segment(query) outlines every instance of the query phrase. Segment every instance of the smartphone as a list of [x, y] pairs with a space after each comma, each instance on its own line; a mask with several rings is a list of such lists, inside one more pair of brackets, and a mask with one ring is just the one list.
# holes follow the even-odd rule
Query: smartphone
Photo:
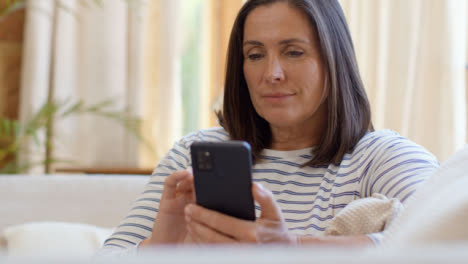
[[191, 146], [191, 154], [196, 200], [199, 205], [237, 218], [254, 221], [255, 219], [255, 211], [254, 202], [252, 194], [252, 159], [250, 146], [247, 142], [241, 141], [226, 141], [222, 142], [194, 142]]

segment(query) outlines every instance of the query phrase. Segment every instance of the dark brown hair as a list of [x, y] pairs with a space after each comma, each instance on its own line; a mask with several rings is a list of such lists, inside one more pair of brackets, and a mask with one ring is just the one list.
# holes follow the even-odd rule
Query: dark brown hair
[[257, 114], [252, 104], [243, 70], [244, 57], [243, 52], [243, 43], [244, 25], [247, 17], [251, 11], [260, 6], [268, 5], [278, 2], [285, 2], [306, 14], [311, 26], [316, 29], [320, 45], [324, 68], [326, 84], [328, 113], [327, 126], [319, 143], [313, 151], [313, 157], [306, 165], [314, 166], [340, 162], [345, 154], [351, 151], [368, 130], [372, 131], [371, 113], [369, 104], [360, 75], [352, 41], [344, 14], [337, 0], [248, 0], [241, 9], [235, 21], [231, 34], [228, 49], [223, 108], [222, 113], [218, 113], [219, 122], [229, 134], [232, 140], [244, 140], [251, 144], [254, 161], [258, 161], [262, 150], [271, 146], [272, 142], [272, 136], [269, 123]]

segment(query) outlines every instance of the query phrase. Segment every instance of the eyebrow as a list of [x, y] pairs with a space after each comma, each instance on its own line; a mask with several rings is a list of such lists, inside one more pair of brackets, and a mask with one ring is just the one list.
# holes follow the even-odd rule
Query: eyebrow
[[[293, 38], [289, 39], [283, 40], [278, 43], [281, 45], [288, 44], [296, 42], [308, 44], [308, 42], [304, 40], [296, 38]], [[260, 46], [264, 46], [264, 44], [258, 41], [253, 40], [249, 40], [244, 42], [243, 46], [250, 45]]]

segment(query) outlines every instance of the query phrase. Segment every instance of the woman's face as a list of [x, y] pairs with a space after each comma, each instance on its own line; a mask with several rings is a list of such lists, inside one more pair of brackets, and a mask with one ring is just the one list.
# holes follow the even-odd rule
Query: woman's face
[[290, 7], [287, 3], [281, 2], [270, 5], [258, 7], [247, 16], [244, 29], [244, 39], [243, 48], [244, 62], [243, 69], [252, 102], [257, 113], [275, 127], [293, 127], [313, 124], [324, 118], [326, 111], [317, 111], [322, 104], [325, 110], [324, 75], [319, 43], [315, 31], [308, 22], [306, 15], [297, 9]]

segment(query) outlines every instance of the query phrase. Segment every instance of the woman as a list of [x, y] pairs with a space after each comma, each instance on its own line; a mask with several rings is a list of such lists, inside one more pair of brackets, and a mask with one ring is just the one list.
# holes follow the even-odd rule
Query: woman
[[[352, 201], [379, 193], [404, 202], [438, 165], [437, 160], [423, 148], [391, 131], [373, 131], [369, 104], [360, 77], [351, 39], [341, 7], [337, 0], [250, 0], [242, 7], [235, 22], [230, 39], [223, 110], [219, 117], [223, 127], [199, 131], [182, 138], [159, 164], [141, 197], [113, 235], [105, 242], [105, 248], [133, 248], [140, 246], [175, 243], [265, 243], [270, 242], [351, 245], [367, 245], [378, 241], [382, 234], [365, 234], [347, 237], [323, 237], [327, 224], [339, 211]], [[239, 220], [198, 206], [194, 203], [189, 146], [195, 141], [223, 141], [228, 139], [245, 140], [251, 144], [254, 158], [253, 180], [253, 195], [259, 206], [256, 211], [260, 217], [254, 222]]]

